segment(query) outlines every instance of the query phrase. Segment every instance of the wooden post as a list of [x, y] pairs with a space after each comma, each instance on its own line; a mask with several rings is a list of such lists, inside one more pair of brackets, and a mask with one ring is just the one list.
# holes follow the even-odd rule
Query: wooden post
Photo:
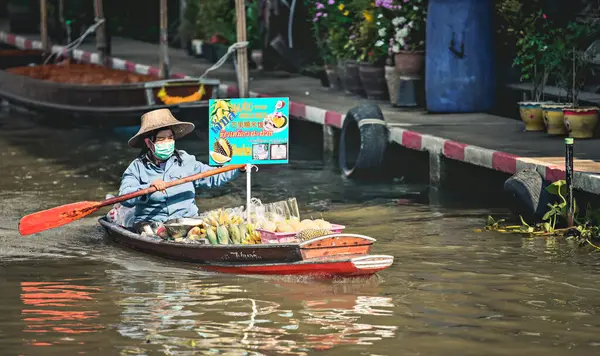
[[[106, 46], [106, 30], [105, 23], [103, 23], [96, 28], [96, 43], [97, 49], [99, 53], [101, 63], [105, 66], [107, 65]], [[102, 0], [94, 0], [94, 9], [95, 13], [96, 21], [104, 20], [103, 4]]]
[[[237, 69], [238, 83], [239, 87], [238, 90], [240, 98], [245, 98], [249, 96], [248, 79], [248, 71], [247, 48], [237, 49]], [[237, 42], [244, 42], [247, 40], [246, 25], [246, 17], [245, 0], [236, 0], [236, 13], [237, 35]]]
[[64, 26], [67, 24], [65, 24], [64, 11], [64, 0], [59, 0], [58, 6], [59, 20], [60, 24]]
[[[187, 0], [180, 0], [180, 20], [180, 24], [185, 24], [186, 18], [186, 14], [188, 3], [187, 5]], [[180, 45], [182, 49], [186, 49], [187, 43], [189, 39], [186, 33], [185, 32], [187, 31], [179, 31], [180, 35]]]
[[47, 14], [47, 0], [40, 0], [40, 21], [41, 19], [40, 28], [41, 39], [42, 45], [42, 49], [44, 53], [48, 53], [50, 48], [49, 49], [48, 37]]
[[168, 49], [168, 13], [167, 0], [160, 0], [160, 55], [159, 59], [160, 77], [162, 79], [167, 79], [170, 77], [169, 72], [170, 62], [169, 64]]

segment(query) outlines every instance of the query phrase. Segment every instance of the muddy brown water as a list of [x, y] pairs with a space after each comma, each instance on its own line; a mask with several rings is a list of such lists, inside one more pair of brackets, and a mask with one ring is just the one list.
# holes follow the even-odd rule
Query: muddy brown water
[[[94, 216], [54, 230], [23, 238], [16, 231], [18, 219], [28, 213], [65, 203], [88, 199], [98, 200], [117, 189], [120, 174], [136, 153], [126, 148], [126, 137], [99, 130], [82, 129], [60, 130], [36, 126], [27, 115], [5, 111], [0, 114], [0, 263], [0, 355], [187, 355], [198, 354], [263, 355], [287, 354], [294, 355], [592, 355], [600, 353], [600, 324], [595, 316], [600, 310], [598, 282], [600, 255], [592, 250], [578, 248], [566, 242], [475, 232], [489, 213], [500, 214], [504, 212], [470, 208], [466, 201], [462, 207], [431, 206], [424, 203], [425, 187], [417, 185], [360, 184], [342, 179], [334, 166], [323, 164], [311, 149], [297, 149], [292, 152], [293, 162], [287, 166], [263, 168], [254, 176], [254, 195], [266, 202], [296, 196], [305, 215], [319, 216], [348, 226], [348, 230], [378, 238], [373, 252], [395, 255], [395, 265], [369, 280], [312, 281], [298, 278], [235, 276], [200, 272], [191, 265], [143, 255], [107, 242]], [[226, 187], [197, 195], [200, 209], [244, 204], [245, 181], [241, 179]], [[197, 138], [179, 142], [179, 146], [206, 160], [205, 141]]]

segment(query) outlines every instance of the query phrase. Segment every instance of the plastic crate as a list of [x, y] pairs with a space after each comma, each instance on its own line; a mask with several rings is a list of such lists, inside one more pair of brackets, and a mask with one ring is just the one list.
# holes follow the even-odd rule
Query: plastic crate
[[[296, 242], [296, 232], [289, 232], [291, 233], [283, 232], [274, 232], [261, 229], [257, 229], [258, 232], [260, 232], [262, 242], [267, 244], [284, 243], [291, 243]], [[330, 228], [331, 233], [341, 233], [345, 226], [343, 225], [332, 224], [331, 230]]]

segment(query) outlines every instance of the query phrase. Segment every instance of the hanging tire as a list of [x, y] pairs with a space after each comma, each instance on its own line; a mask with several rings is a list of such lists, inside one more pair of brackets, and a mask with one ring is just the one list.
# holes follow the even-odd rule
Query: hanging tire
[[339, 145], [339, 165], [344, 175], [349, 178], [365, 178], [376, 173], [381, 166], [383, 162], [385, 151], [388, 145], [389, 131], [381, 110], [378, 105], [371, 103], [362, 103], [357, 106], [349, 110], [342, 126]]
[[526, 222], [531, 223], [536, 223], [541, 221], [544, 215], [548, 210], [548, 204], [556, 201], [545, 189], [548, 185], [537, 171], [529, 169], [525, 169], [515, 174], [506, 180], [504, 184], [504, 191], [508, 194], [511, 201], [510, 210], [517, 215], [521, 215]]

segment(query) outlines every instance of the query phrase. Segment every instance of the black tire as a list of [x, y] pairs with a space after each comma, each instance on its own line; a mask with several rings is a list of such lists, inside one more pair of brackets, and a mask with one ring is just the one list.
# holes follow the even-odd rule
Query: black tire
[[381, 110], [378, 105], [371, 103], [362, 103], [348, 111], [341, 130], [339, 146], [339, 165], [344, 175], [349, 178], [367, 178], [377, 173], [383, 162], [385, 151], [388, 145], [389, 131]]
[[527, 223], [536, 223], [541, 221], [544, 215], [548, 210], [548, 204], [556, 200], [544, 189], [549, 185], [543, 179], [541, 175], [535, 170], [526, 169], [515, 174], [506, 180], [504, 184], [504, 191], [509, 194], [511, 200], [510, 209], [516, 215], [521, 215]]

